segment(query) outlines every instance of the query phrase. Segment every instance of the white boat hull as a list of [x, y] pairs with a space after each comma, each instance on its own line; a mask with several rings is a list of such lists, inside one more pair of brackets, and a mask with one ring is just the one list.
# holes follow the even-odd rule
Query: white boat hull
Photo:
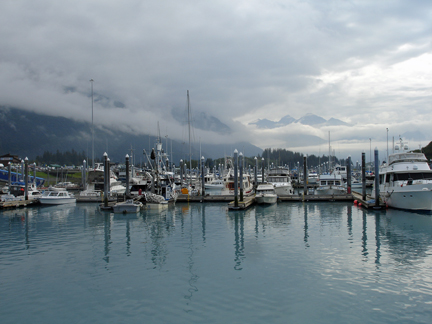
[[273, 204], [277, 202], [277, 195], [270, 195], [264, 194], [266, 195], [257, 195], [255, 196], [255, 200], [257, 204]]
[[39, 200], [41, 204], [54, 205], [68, 204], [72, 203], [76, 203], [76, 198], [69, 197], [61, 198], [44, 197], [40, 197]]
[[388, 190], [384, 192], [380, 192], [381, 197], [389, 207], [401, 209], [423, 211], [432, 211], [432, 184], [422, 184], [420, 185], [416, 185], [406, 186], [395, 188]]
[[318, 187], [316, 190], [316, 194], [319, 195], [343, 195], [347, 193], [346, 189], [342, 187]]
[[275, 189], [276, 194], [279, 196], [283, 196], [292, 195], [294, 192], [292, 185], [289, 183], [285, 184], [279, 183], [272, 183]]
[[114, 204], [113, 209], [114, 213], [137, 213], [141, 210], [142, 204], [130, 203], [119, 203], [115, 205]]

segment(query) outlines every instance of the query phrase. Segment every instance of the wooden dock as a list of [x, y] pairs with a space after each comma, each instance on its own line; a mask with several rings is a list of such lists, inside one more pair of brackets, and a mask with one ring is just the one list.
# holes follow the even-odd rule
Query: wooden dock
[[369, 195], [366, 195], [366, 200], [363, 200], [362, 194], [358, 192], [353, 191], [352, 194], [355, 200], [359, 206], [364, 207], [368, 209], [386, 209], [387, 207], [385, 203], [381, 201], [380, 201], [378, 206], [376, 206], [375, 199]]
[[36, 199], [32, 200], [14, 200], [10, 201], [0, 202], [0, 209], [14, 208], [25, 207], [31, 205], [39, 204], [39, 201]]
[[278, 196], [278, 201], [289, 202], [302, 202], [313, 201], [317, 202], [320, 201], [324, 202], [345, 201], [353, 201], [354, 199], [352, 195], [350, 194], [328, 195], [306, 195], [301, 194], [301, 195]]
[[229, 202], [228, 207], [229, 210], [243, 210], [248, 208], [254, 204], [255, 203], [255, 199], [254, 196], [251, 196], [244, 198], [243, 201], [238, 201], [238, 203], [236, 207], [235, 205], [235, 201], [233, 201]]

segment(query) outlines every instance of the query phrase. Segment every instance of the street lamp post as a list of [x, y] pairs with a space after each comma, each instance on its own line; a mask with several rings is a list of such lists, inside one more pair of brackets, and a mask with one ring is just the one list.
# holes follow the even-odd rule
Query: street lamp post
[[370, 166], [369, 171], [371, 171], [371, 138], [369, 138], [370, 142]]
[[94, 80], [92, 79], [90, 79], [91, 85], [91, 90], [92, 106], [91, 104], [92, 110], [92, 167], [94, 171], [95, 166], [94, 159], [94, 133], [93, 114], [93, 102], [94, 104], [93, 95], [93, 84]]

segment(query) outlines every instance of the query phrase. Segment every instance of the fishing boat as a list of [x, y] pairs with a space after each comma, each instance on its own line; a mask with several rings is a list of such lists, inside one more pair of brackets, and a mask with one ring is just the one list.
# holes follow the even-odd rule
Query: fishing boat
[[273, 185], [268, 183], [262, 183], [257, 186], [255, 200], [257, 204], [273, 204], [277, 202], [277, 195], [275, 189]]
[[[432, 171], [429, 166], [428, 161], [423, 153], [408, 152], [408, 146], [400, 140], [400, 144], [395, 147], [396, 153], [389, 155], [389, 161], [379, 168], [379, 197], [390, 207], [407, 210], [424, 211], [432, 211]], [[375, 187], [372, 192], [372, 196], [375, 197]]]
[[289, 171], [289, 169], [284, 167], [279, 167], [272, 169], [270, 169], [266, 179], [268, 183], [272, 184], [278, 196], [291, 195], [295, 192], [294, 191]]
[[142, 200], [139, 201], [144, 201], [143, 205], [143, 209], [150, 210], [163, 210], [168, 208], [169, 204], [168, 200], [166, 200], [164, 196], [159, 195], [148, 192], [145, 192], [142, 197]]
[[319, 178], [317, 172], [310, 172], [308, 175], [308, 177], [307, 184], [311, 185], [315, 185], [319, 182]]
[[344, 187], [343, 183], [343, 179], [341, 175], [333, 173], [334, 174], [324, 174], [320, 175], [319, 187], [316, 190], [316, 194], [319, 195], [335, 195], [346, 194], [348, 190]]
[[64, 204], [75, 203], [76, 202], [76, 198], [70, 193], [66, 190], [58, 188], [57, 190], [50, 190], [44, 191], [42, 195], [39, 199], [39, 200], [41, 204], [58, 205]]

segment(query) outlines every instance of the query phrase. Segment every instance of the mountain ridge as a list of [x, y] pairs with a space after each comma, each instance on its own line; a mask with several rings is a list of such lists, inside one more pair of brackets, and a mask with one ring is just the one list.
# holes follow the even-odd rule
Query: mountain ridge
[[324, 118], [317, 115], [311, 113], [307, 113], [307, 114], [303, 116], [298, 119], [293, 118], [292, 116], [288, 115], [283, 116], [279, 121], [273, 121], [266, 119], [258, 119], [257, 121], [249, 123], [248, 125], [254, 125], [259, 128], [266, 129], [272, 129], [286, 126], [294, 123], [298, 123], [304, 125], [312, 126], [316, 127], [323, 126], [345, 126], [349, 125], [349, 124], [333, 117], [328, 120], [324, 119]]
[[[87, 122], [79, 122], [63, 117], [55, 117], [4, 106], [0, 108], [0, 156], [9, 153], [33, 160], [37, 155], [41, 156], [45, 151], [52, 152], [58, 151], [62, 152], [74, 150], [78, 152], [84, 151], [89, 158], [92, 154], [92, 145], [91, 124]], [[95, 159], [102, 159], [104, 152], [108, 152], [111, 162], [124, 162], [126, 154], [135, 155], [136, 164], [140, 161], [147, 162], [143, 154], [143, 148], [150, 154], [151, 149], [157, 141], [157, 137], [147, 134], [138, 135], [97, 125], [94, 136]], [[250, 156], [262, 155], [263, 150], [257, 146], [244, 142], [237, 142], [229, 144], [211, 144], [201, 143], [201, 150], [200, 144], [192, 143], [192, 160], [199, 160], [201, 155], [208, 159], [216, 159], [232, 154], [235, 148], [240, 149]], [[169, 159], [178, 165], [180, 159], [189, 160], [189, 150], [179, 141], [174, 140], [161, 140], [165, 152], [171, 155]], [[164, 148], [167, 142], [169, 148]]]

